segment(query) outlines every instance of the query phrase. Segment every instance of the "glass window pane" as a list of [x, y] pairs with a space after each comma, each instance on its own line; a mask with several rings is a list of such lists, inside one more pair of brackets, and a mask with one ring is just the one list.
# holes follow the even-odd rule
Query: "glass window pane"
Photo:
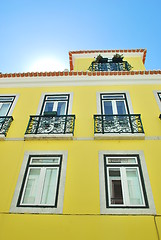
[[44, 112], [52, 112], [53, 110], [53, 108], [54, 102], [46, 102]]
[[139, 179], [138, 173], [137, 169], [126, 169], [127, 180], [128, 186], [128, 190], [130, 202], [130, 205], [142, 205], [143, 203], [143, 201], [141, 193], [141, 189]]
[[114, 100], [119, 99], [123, 99], [124, 97], [124, 95], [103, 95], [102, 98], [105, 99], [113, 99]]
[[0, 116], [6, 116], [8, 112], [10, 105], [10, 103], [2, 103], [2, 105], [0, 109]]
[[30, 169], [29, 175], [27, 181], [24, 195], [22, 203], [27, 204], [34, 204], [36, 199], [38, 189], [38, 185], [40, 173], [40, 169]]
[[110, 101], [105, 101], [103, 102], [104, 106], [104, 114], [107, 115], [113, 115], [112, 102]]
[[125, 103], [124, 101], [116, 101], [117, 111], [118, 115], [122, 115], [126, 114]]
[[123, 204], [123, 198], [121, 182], [120, 169], [111, 169], [110, 167], [109, 171], [109, 175], [110, 191], [110, 198], [111, 204]]
[[57, 115], [65, 115], [66, 106], [66, 102], [58, 102]]
[[58, 157], [54, 157], [56, 158], [45, 158], [47, 159], [44, 158], [40, 159], [42, 158], [32, 159], [31, 163], [34, 164], [59, 164], [60, 162], [60, 158]]
[[43, 190], [41, 202], [41, 204], [55, 204], [56, 193], [57, 187], [58, 170], [58, 168], [53, 168], [55, 169], [47, 169], [46, 172], [44, 185]]
[[114, 157], [115, 158], [110, 157], [109, 159], [108, 157], [106, 163], [109, 164], [107, 163], [114, 164], [121, 164], [119, 163], [123, 164], [121, 163], [126, 164], [137, 163], [136, 160], [136, 158], [127, 158], [129, 157], [125, 158], [120, 158], [122, 157], [118, 158]]
[[69, 97], [65, 96], [49, 96], [51, 97], [46, 97], [47, 100], [65, 100]]
[[14, 97], [2, 97], [2, 95], [0, 98], [0, 102], [4, 102], [8, 101], [12, 102], [14, 99]]

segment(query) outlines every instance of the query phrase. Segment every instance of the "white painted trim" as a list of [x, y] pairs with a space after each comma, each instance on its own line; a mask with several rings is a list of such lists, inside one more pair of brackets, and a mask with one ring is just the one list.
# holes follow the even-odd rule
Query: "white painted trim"
[[149, 75], [143, 74], [144, 75], [139, 74], [137, 75], [119, 75], [97, 76], [78, 76], [80, 75], [72, 76], [66, 76], [44, 77], [22, 77], [24, 78], [18, 77], [4, 78], [0, 78], [0, 84], [1, 88], [10, 88], [15, 87], [19, 88], [42, 87], [63, 86], [102, 86], [129, 85], [140, 85], [144, 84], [148, 85], [161, 84], [161, 74], [147, 74]]
[[[14, 194], [11, 205], [10, 209], [10, 213], [29, 213], [48, 214], [62, 214], [63, 212], [64, 193], [65, 185], [66, 174], [67, 162], [67, 158], [68, 152], [66, 151], [38, 151], [34, 152], [30, 151], [32, 152], [25, 152], [23, 161], [18, 179]], [[32, 207], [17, 207], [17, 203], [21, 187], [28, 160], [29, 156], [32, 155], [47, 155], [45, 154], [51, 155], [55, 155], [59, 154], [63, 156], [62, 160], [61, 173], [59, 187], [59, 193], [57, 205], [57, 208], [44, 208], [38, 207], [40, 208]]]
[[158, 106], [160, 110], [161, 113], [161, 100], [159, 98], [158, 93], [161, 93], [161, 90], [153, 90], [154, 96], [158, 105]]
[[138, 133], [131, 134], [129, 133], [108, 133], [110, 134], [106, 133], [108, 134], [94, 134], [94, 139], [99, 140], [118, 140], [116, 139], [121, 140], [128, 140], [130, 139], [141, 140], [145, 139], [145, 134], [141, 133], [140, 134]]
[[18, 100], [19, 96], [19, 94], [0, 94], [0, 97], [15, 97], [14, 101], [13, 102], [9, 112], [7, 116], [12, 116], [13, 111]]
[[24, 134], [24, 139], [27, 140], [44, 140], [42, 139], [47, 140], [53, 140], [51, 139], [60, 140], [68, 140], [73, 139], [73, 134], [26, 134], [25, 136]]
[[4, 134], [0, 134], [0, 141], [2, 141], [6, 139], [5, 135]]
[[97, 114], [101, 114], [101, 105], [100, 98], [100, 94], [119, 94], [123, 93], [126, 94], [127, 102], [129, 108], [130, 114], [133, 114], [134, 113], [133, 110], [132, 104], [130, 96], [129, 91], [124, 90], [120, 91], [116, 91], [118, 90], [114, 91], [108, 91], [100, 92], [96, 92], [96, 96], [97, 110]]
[[[147, 169], [144, 155], [143, 151], [122, 151], [118, 150], [120, 151], [99, 151], [99, 174], [100, 194], [100, 213], [103, 214], [107, 214], [116, 215], [114, 214], [120, 215], [124, 215], [128, 214], [133, 215], [156, 215], [156, 211], [153, 197], [151, 187]], [[126, 208], [106, 208], [106, 199], [105, 186], [105, 182], [104, 159], [104, 155], [107, 154], [117, 154], [118, 156], [121, 154], [138, 154], [140, 158], [140, 161], [143, 174], [145, 187], [147, 195], [149, 206], [149, 208], [136, 208], [134, 209], [129, 207], [128, 209]]]
[[69, 116], [72, 112], [73, 98], [73, 92], [60, 92], [62, 93], [58, 92], [52, 92], [54, 93], [49, 92], [51, 93], [46, 92], [44, 93], [42, 93], [40, 99], [36, 115], [39, 115], [41, 110], [42, 106], [45, 96], [46, 95], [56, 95], [54, 94], [58, 95], [61, 94], [59, 95], [64, 94], [69, 94], [70, 96], [69, 101], [68, 112]]

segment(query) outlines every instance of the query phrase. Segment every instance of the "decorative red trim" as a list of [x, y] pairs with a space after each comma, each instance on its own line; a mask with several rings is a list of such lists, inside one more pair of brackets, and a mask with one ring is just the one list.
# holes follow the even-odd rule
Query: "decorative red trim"
[[18, 78], [31, 77], [56, 77], [67, 76], [65, 77], [72, 76], [104, 76], [129, 75], [161, 75], [161, 70], [150, 70], [148, 71], [122, 71], [96, 72], [88, 72], [90, 71], [82, 72], [77, 71], [63, 72], [37, 72], [19, 73], [10, 73], [0, 74], [0, 78], [13, 78], [20, 77]]

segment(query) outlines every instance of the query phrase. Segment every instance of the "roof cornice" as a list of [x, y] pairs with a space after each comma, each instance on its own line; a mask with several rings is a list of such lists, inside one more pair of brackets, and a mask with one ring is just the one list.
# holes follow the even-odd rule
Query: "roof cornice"
[[129, 85], [152, 84], [161, 84], [161, 70], [155, 71], [141, 71], [119, 72], [59, 72], [37, 73], [28, 73], [0, 74], [0, 88], [9, 88], [20, 87], [18, 88], [27, 87], [37, 87], [60, 86], [84, 86], [119, 85]]

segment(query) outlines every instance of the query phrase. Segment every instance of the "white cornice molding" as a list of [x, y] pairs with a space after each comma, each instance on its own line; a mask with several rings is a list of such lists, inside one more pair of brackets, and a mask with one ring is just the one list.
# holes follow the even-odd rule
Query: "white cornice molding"
[[12, 88], [19, 87], [17, 88], [29, 87], [33, 87], [64, 86], [88, 86], [109, 85], [140, 85], [144, 84], [148, 85], [153, 84], [161, 84], [161, 75], [159, 74], [149, 74], [147, 75], [124, 75], [92, 76], [78, 76], [80, 75], [72, 76], [57, 76], [51, 77], [53, 76], [45, 77], [18, 77], [0, 78], [0, 87], [3, 88]]

